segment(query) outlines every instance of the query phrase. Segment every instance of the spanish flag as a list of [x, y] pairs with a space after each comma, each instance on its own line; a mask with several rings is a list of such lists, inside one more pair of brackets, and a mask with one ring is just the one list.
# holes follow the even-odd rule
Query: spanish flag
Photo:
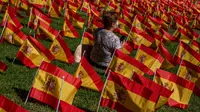
[[90, 5], [91, 11], [91, 12], [94, 16], [99, 17], [101, 16], [100, 12], [98, 12], [94, 6]]
[[43, 8], [46, 1], [47, 0], [28, 0], [29, 3], [40, 9]]
[[55, 57], [55, 59], [57, 59], [61, 61], [63, 61], [67, 63], [71, 63], [70, 64], [74, 63], [74, 57], [71, 52], [68, 46], [65, 42], [63, 38], [61, 37], [63, 36], [58, 35], [54, 40], [49, 50], [50, 50], [50, 51]]
[[56, 30], [48, 24], [44, 23], [46, 22], [40, 21], [39, 22], [39, 26], [38, 24], [40, 31], [44, 32], [44, 33], [49, 39], [53, 41], [59, 34], [59, 31]]
[[192, 40], [191, 44], [190, 42], [190, 47], [199, 54], [200, 54], [200, 43], [196, 42], [198, 41]]
[[117, 73], [121, 74], [126, 77], [129, 78], [133, 77], [132, 76], [133, 71], [139, 74], [143, 75], [145, 73], [151, 75], [152, 75], [155, 73], [146, 66], [140, 62], [130, 56], [127, 55], [121, 51], [117, 50], [116, 50], [113, 58], [109, 67], [110, 70]]
[[179, 28], [184, 29], [185, 27], [184, 23], [181, 21], [179, 20], [181, 20], [180, 17], [178, 17], [175, 19], [176, 25], [176, 27]]
[[92, 35], [88, 32], [84, 32], [83, 37], [82, 44], [85, 45], [89, 45], [93, 46], [94, 44], [94, 39], [93, 35]]
[[8, 22], [12, 23], [14, 25], [18, 28], [20, 29], [23, 28], [23, 27], [17, 18], [16, 15], [17, 12], [16, 12], [15, 8], [12, 8], [12, 7], [8, 5], [7, 8], [6, 12], [5, 13], [2, 21], [1, 26], [3, 26]]
[[121, 49], [123, 53], [127, 54], [131, 54], [131, 53], [133, 50], [133, 46], [132, 42], [128, 41], [124, 43], [122, 49]]
[[81, 82], [81, 86], [94, 90], [101, 92], [103, 88], [104, 83], [96, 72], [93, 68], [88, 62], [86, 58], [83, 55], [80, 62], [80, 63], [78, 67], [74, 76], [80, 79], [81, 79], [82, 83]]
[[[121, 18], [118, 20], [118, 26], [119, 32], [121, 35], [128, 36], [129, 31], [130, 32], [132, 25], [127, 21]], [[117, 31], [118, 31], [118, 30], [117, 29]]]
[[11, 23], [9, 21], [6, 25], [5, 29], [2, 36], [4, 37], [2, 38], [12, 44], [18, 45], [22, 45], [25, 39], [26, 41], [27, 37], [24, 33]]
[[67, 1], [67, 6], [69, 10], [72, 10], [77, 11], [79, 8], [80, 7], [79, 4], [74, 3], [73, 1]]
[[85, 111], [78, 108], [72, 105], [65, 102], [61, 101], [60, 106], [60, 111], [63, 112], [85, 112]]
[[90, 7], [89, 8], [89, 4], [87, 0], [83, 0], [82, 2], [81, 9], [83, 12], [87, 13]]
[[134, 82], [127, 78], [119, 74], [112, 72], [111, 71], [106, 84], [106, 85], [101, 98], [101, 106], [105, 107], [105, 106], [116, 110], [120, 112], [151, 112], [155, 111], [156, 103], [159, 97], [159, 94], [135, 82]]
[[30, 6], [29, 2], [25, 0], [21, 0], [19, 4], [19, 8], [24, 9], [22, 10], [28, 11], [28, 10]]
[[160, 85], [161, 85], [170, 90], [173, 91], [173, 92], [169, 98], [168, 103], [169, 106], [177, 107], [185, 109], [188, 107], [188, 103], [193, 92], [193, 90], [195, 86], [195, 84], [194, 83], [187, 80], [176, 75], [160, 69], [159, 68], [156, 72], [156, 73], [154, 81]]
[[[148, 18], [148, 22], [151, 26], [152, 29], [156, 31], [163, 26], [161, 25], [164, 24], [164, 21], [160, 20], [160, 19], [149, 16]], [[166, 28], [167, 27], [168, 29], [168, 26], [163, 27]]]
[[179, 34], [176, 34], [176, 38], [179, 38], [179, 40], [187, 44], [194, 38], [188, 33], [182, 29], [180, 28], [179, 27], [177, 33]]
[[180, 64], [179, 69], [179, 70], [177, 74], [178, 76], [183, 78], [187, 80], [195, 83], [196, 85], [196, 87], [200, 88], [200, 67], [191, 63], [187, 61], [184, 61]]
[[7, 65], [0, 61], [0, 72], [5, 72], [7, 69]]
[[63, 26], [61, 33], [62, 36], [66, 36], [72, 38], [78, 38], [79, 37], [79, 33], [77, 31], [73, 26], [70, 20], [66, 18], [65, 18]]
[[[59, 97], [62, 105], [63, 101], [65, 103], [72, 104], [74, 97], [81, 84], [81, 80], [77, 78], [76, 78], [62, 69], [56, 66], [51, 64], [44, 61], [43, 61], [39, 68], [38, 72], [34, 80], [34, 82], [30, 92], [30, 96], [28, 97], [31, 97], [49, 105], [53, 107], [54, 108], [56, 108], [58, 103]], [[59, 109], [62, 110], [62, 108]]]
[[140, 30], [144, 31], [147, 26], [149, 26], [145, 21], [145, 17], [144, 17], [141, 15], [137, 14], [134, 21], [133, 22], [133, 26]]
[[149, 35], [145, 32], [141, 30], [137, 29], [139, 28], [133, 27], [131, 32], [129, 36], [129, 39], [128, 40], [133, 42], [134, 44], [134, 49], [136, 49], [141, 45], [139, 44], [143, 44], [148, 47], [152, 45], [151, 44], [154, 42], [154, 38]]
[[158, 94], [160, 94], [159, 98], [156, 104], [156, 109], [157, 109], [166, 104], [167, 104], [168, 100], [168, 99], [173, 92], [158, 84], [154, 82], [150, 79], [138, 74], [134, 73], [133, 76], [132, 80], [140, 84], [141, 85], [142, 85], [147, 88], [148, 88], [154, 92]]
[[190, 62], [195, 65], [199, 65], [200, 63], [200, 54], [199, 54], [188, 45], [183, 42], [180, 42], [179, 46], [178, 47], [177, 51], [174, 57], [178, 64], [179, 63], [180, 63], [182, 59], [187, 61]]
[[160, 67], [162, 64], [164, 60], [163, 58], [160, 54], [156, 52], [152, 49], [145, 46], [146, 45], [141, 44], [137, 51], [137, 53], [135, 57], [135, 59], [139, 61], [145, 65], [154, 72], [156, 71], [156, 69], [160, 68]]
[[59, 9], [59, 6], [57, 4], [53, 3], [52, 4], [49, 8], [48, 13], [49, 16], [53, 18], [61, 18], [62, 14], [61, 16], [61, 9]]
[[72, 10], [68, 10], [68, 16], [67, 17], [76, 28], [83, 29], [85, 21], [86, 20], [79, 15], [79, 14]]
[[159, 45], [158, 51], [156, 52], [160, 53], [161, 56], [164, 57], [164, 60], [160, 68], [169, 69], [175, 67], [177, 63], [176, 62], [174, 58], [170, 53], [163, 45], [161, 42]]
[[132, 13], [130, 13], [126, 10], [123, 10], [121, 14], [121, 18], [122, 18], [128, 22], [130, 24], [132, 24], [133, 18], [134, 17], [130, 14]]
[[35, 39], [32, 37], [27, 37], [29, 38], [25, 40], [19, 50], [16, 56], [23, 64], [31, 68], [34, 68], [40, 66], [41, 63], [43, 59], [48, 62], [51, 62], [54, 58], [54, 57], [48, 49], [47, 49], [40, 43]]
[[177, 39], [164, 30], [161, 28], [155, 33], [157, 34], [163, 38], [164, 40], [169, 41], [177, 41]]
[[33, 27], [35, 30], [37, 28], [38, 24], [39, 21], [43, 21], [42, 22], [47, 24], [50, 25], [52, 21], [47, 15], [37, 9], [33, 7], [33, 8], [30, 9], [30, 14], [29, 18], [28, 27]]
[[103, 23], [98, 21], [94, 18], [91, 23], [88, 29], [90, 32], [94, 32], [97, 28], [103, 28], [104, 27]]
[[26, 110], [20, 106], [16, 104], [10, 100], [5, 97], [1, 95], [0, 96], [0, 112], [28, 112], [30, 111]]

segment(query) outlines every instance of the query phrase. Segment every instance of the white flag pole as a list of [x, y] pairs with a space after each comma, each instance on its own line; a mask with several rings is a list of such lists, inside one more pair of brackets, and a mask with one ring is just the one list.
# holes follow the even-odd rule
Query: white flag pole
[[57, 105], [56, 112], [60, 111], [59, 110], [60, 103], [60, 99], [62, 95], [62, 90], [64, 82], [64, 80], [65, 76], [62, 76], [62, 82], [59, 95], [59, 100]]
[[[32, 82], [32, 85], [33, 85], [35, 78], [37, 75], [39, 71], [39, 69], [41, 65], [44, 60], [44, 58], [43, 58], [40, 64], [40, 65], [37, 70], [34, 76], [34, 78]], [[28, 100], [30, 94], [31, 88], [30, 88], [28, 93], [24, 104], [26, 104]], [[32, 87], [33, 86], [31, 86], [31, 87]]]
[[27, 27], [28, 29], [28, 25], [31, 20], [32, 13], [32, 9], [33, 7], [30, 8], [30, 13], [28, 22]]
[[110, 70], [106, 79], [106, 82], [105, 80], [104, 86], [101, 93], [99, 101], [96, 112], [100, 111], [99, 110], [100, 105], [102, 98], [101, 98], [103, 94], [105, 88], [109, 77], [110, 75], [111, 70]]
[[0, 41], [2, 37], [7, 24], [8, 20], [8, 14], [6, 17], [6, 21], [3, 28], [0, 36]]

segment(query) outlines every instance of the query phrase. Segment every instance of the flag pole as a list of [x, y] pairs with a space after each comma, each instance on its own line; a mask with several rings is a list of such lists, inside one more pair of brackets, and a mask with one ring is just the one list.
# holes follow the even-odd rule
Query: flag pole
[[102, 90], [98, 104], [96, 112], [100, 111], [99, 110], [100, 105], [102, 98], [101, 98], [103, 94], [105, 88], [109, 77], [110, 75], [111, 70], [110, 69], [108, 75], [104, 84], [104, 86]]
[[180, 70], [180, 68], [184, 59], [184, 56], [182, 56], [181, 61], [179, 65], [179, 67], [176, 74], [177, 76]]
[[3, 35], [3, 33], [6, 27], [8, 20], [8, 14], [6, 17], [6, 21], [3, 28], [0, 36], [0, 41]]
[[80, 44], [81, 45], [83, 40], [84, 34], [87, 28], [85, 26], [84, 28], [81, 39]]
[[56, 112], [60, 111], [59, 110], [60, 103], [60, 99], [62, 95], [62, 90], [64, 82], [64, 80], [65, 76], [62, 76], [62, 82], [59, 95], [59, 100], [57, 105]]
[[180, 45], [180, 41], [177, 47], [173, 56], [173, 58], [176, 54], [176, 52], [177, 52]]
[[32, 8], [34, 7], [31, 7], [30, 12], [29, 18], [27, 26], [27, 29], [29, 25], [28, 25], [31, 20], [32, 12]]
[[[34, 76], [34, 80], [37, 75], [39, 71], [39, 69], [41, 65], [44, 60], [44, 58], [43, 58], [36, 72]], [[31, 90], [31, 88], [30, 88], [25, 101], [24, 104], [26, 104], [28, 100]], [[32, 84], [33, 86], [34, 81], [33, 79]]]

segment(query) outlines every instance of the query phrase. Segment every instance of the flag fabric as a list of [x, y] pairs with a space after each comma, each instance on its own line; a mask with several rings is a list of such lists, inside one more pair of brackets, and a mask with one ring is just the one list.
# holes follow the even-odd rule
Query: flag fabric
[[3, 112], [29, 112], [29, 111], [16, 104], [10, 100], [5, 97], [1, 95], [0, 96], [0, 111]]
[[29, 2], [25, 0], [21, 0], [19, 4], [19, 8], [20, 8], [26, 11], [28, 10], [30, 6]]
[[64, 62], [69, 63], [71, 64], [75, 62], [74, 57], [71, 52], [68, 46], [65, 42], [63, 38], [61, 37], [63, 36], [58, 35], [54, 40], [49, 50], [50, 50], [50, 52], [54, 55], [55, 59], [57, 59]]
[[72, 10], [68, 10], [67, 13], [68, 11], [68, 16], [67, 17], [70, 21], [76, 28], [83, 29], [85, 21], [86, 20], [79, 15], [79, 14]]
[[38, 25], [41, 32], [42, 31], [49, 39], [53, 41], [59, 34], [59, 31], [56, 30], [48, 24], [44, 23], [46, 22], [41, 21], [40, 20]]
[[72, 38], [78, 38], [79, 36], [79, 34], [72, 24], [69, 19], [65, 18], [63, 26], [61, 33], [62, 36], [66, 36]]
[[160, 68], [169, 69], [175, 67], [177, 63], [176, 62], [174, 58], [170, 53], [163, 45], [161, 42], [159, 45], [158, 51], [156, 52], [160, 53], [161, 56], [164, 57], [164, 60]]
[[156, 71], [156, 69], [160, 68], [160, 67], [162, 64], [164, 60], [162, 56], [158, 53], [156, 52], [152, 49], [147, 47], [142, 44], [141, 44], [137, 51], [137, 53], [135, 57], [135, 59], [139, 61], [145, 65], [154, 72]]
[[39, 21], [43, 21], [42, 22], [47, 24], [50, 25], [52, 21], [47, 15], [40, 11], [36, 8], [34, 8], [34, 7], [30, 9], [30, 14], [29, 18], [28, 27], [32, 27], [32, 28], [36, 29], [39, 23]]
[[160, 85], [161, 85], [168, 89], [172, 91], [173, 89], [173, 92], [171, 96], [169, 97], [168, 104], [170, 106], [177, 107], [185, 109], [188, 107], [188, 103], [192, 94], [193, 90], [195, 86], [195, 84], [194, 83], [184, 79], [176, 75], [160, 69], [159, 68], [156, 72], [155, 78], [154, 81]]
[[122, 75], [112, 72], [111, 71], [106, 84], [106, 85], [101, 98], [101, 106], [105, 106], [116, 110], [120, 112], [130, 112], [134, 111], [141, 112], [150, 112], [155, 111], [155, 109], [156, 103], [160, 95], [143, 86], [135, 82], [134, 82], [127, 78], [122, 76]]
[[126, 54], [131, 54], [131, 53], [133, 50], [133, 46], [132, 42], [128, 41], [124, 43], [122, 48], [121, 51]]
[[169, 41], [176, 41], [176, 38], [172, 36], [167, 32], [161, 28], [155, 33], [157, 34], [163, 38], [164, 40]]
[[78, 108], [74, 106], [64, 102], [61, 102], [60, 104], [60, 108], [61, 112], [85, 112], [85, 111]]
[[149, 16], [148, 18], [148, 22], [151, 26], [152, 29], [156, 31], [160, 28], [162, 23], [160, 23], [162, 22], [153, 17]]
[[177, 38], [181, 41], [187, 44], [194, 38], [188, 33], [182, 29], [180, 28], [179, 27], [177, 33], [179, 34], [176, 34], [176, 38]]
[[48, 49], [47, 49], [40, 43], [35, 39], [34, 38], [29, 36], [28, 39], [25, 40], [17, 53], [16, 57], [25, 65], [31, 68], [39, 67], [43, 59], [48, 62], [51, 62], [54, 58], [54, 57]]
[[7, 65], [0, 61], [0, 72], [5, 72], [7, 69]]
[[132, 26], [133, 25], [129, 24], [129, 22], [121, 18], [118, 20], [118, 25], [119, 23], [118, 28], [118, 30], [117, 31], [121, 34], [125, 36], [128, 36], [129, 31], [130, 32]]
[[97, 28], [103, 28], [104, 26], [102, 22], [97, 21], [96, 17], [95, 19], [94, 17], [88, 29], [90, 32], [94, 32]]
[[36, 7], [40, 9], [43, 8], [46, 1], [47, 0], [29, 0], [29, 2], [30, 4], [35, 6]]
[[[62, 102], [67, 103], [71, 105], [73, 101], [75, 95], [81, 84], [81, 80], [73, 76], [60, 68], [47, 62], [43, 61], [39, 68], [36, 76], [34, 80], [34, 82], [30, 91], [30, 96], [28, 97], [31, 97], [49, 105], [53, 107], [54, 108], [56, 108], [58, 103], [59, 97], [62, 105]], [[62, 86], [62, 91], [60, 91], [61, 89]], [[62, 110], [61, 107], [60, 110]]]
[[190, 42], [190, 47], [199, 54], [200, 54], [200, 48], [199, 50], [200, 46], [200, 43], [196, 42], [198, 41], [192, 40], [191, 44]]
[[145, 21], [145, 17], [143, 17], [143, 16], [138, 14], [137, 16], [136, 14], [135, 20], [133, 22], [133, 26], [140, 30], [145, 30], [145, 29], [148, 25]]
[[157, 109], [166, 104], [167, 104], [168, 100], [168, 99], [173, 92], [162, 86], [161, 86], [158, 84], [154, 82], [150, 79], [136, 73], [134, 73], [133, 76], [132, 80], [142, 85], [147, 88], [148, 88], [154, 92], [158, 94], [160, 94], [159, 98], [156, 104], [156, 109]]
[[152, 45], [151, 44], [154, 42], [154, 38], [149, 35], [145, 32], [136, 28], [137, 27], [133, 27], [131, 32], [129, 36], [129, 39], [128, 40], [133, 42], [134, 46], [134, 49], [136, 49], [141, 45], [139, 44], [143, 44], [148, 47]]
[[188, 45], [183, 42], [180, 42], [179, 46], [178, 47], [177, 52], [176, 52], [174, 57], [177, 63], [180, 63], [182, 59], [192, 63], [195, 65], [199, 65], [200, 63], [200, 54], [199, 54]]
[[121, 51], [117, 50], [116, 50], [113, 58], [110, 65], [109, 64], [109, 69], [114, 72], [118, 73], [128, 78], [132, 77], [132, 75], [133, 71], [139, 74], [143, 75], [145, 73], [151, 75], [152, 75], [155, 73], [146, 66], [140, 62], [130, 56], [127, 55]]
[[22, 45], [24, 41], [24, 39], [25, 41], [27, 37], [24, 33], [11, 23], [9, 21], [6, 25], [5, 29], [2, 36], [3, 36], [3, 39], [12, 44], [18, 45]]
[[6, 25], [7, 22], [9, 22], [16, 26], [16, 27], [20, 29], [23, 28], [23, 27], [19, 21], [16, 16], [17, 13], [14, 7], [13, 9], [11, 6], [7, 6], [7, 9], [4, 15], [1, 25], [2, 26]]
[[77, 4], [72, 1], [67, 1], [67, 5], [68, 9], [76, 11], [78, 10], [80, 6], [78, 5], [80, 4]]
[[81, 79], [82, 83], [81, 82], [81, 86], [94, 90], [101, 92], [103, 88], [104, 84], [104, 83], [96, 72], [93, 68], [88, 62], [86, 58], [83, 55], [80, 62], [80, 63], [78, 67], [74, 76], [80, 79]]
[[50, 7], [49, 6], [48, 14], [50, 17], [55, 18], [60, 18], [62, 16], [60, 12], [61, 12], [61, 8], [60, 10], [59, 7], [56, 3], [52, 3]]
[[85, 45], [89, 45], [93, 46], [94, 44], [94, 39], [93, 35], [88, 32], [84, 32], [83, 37], [82, 44]]

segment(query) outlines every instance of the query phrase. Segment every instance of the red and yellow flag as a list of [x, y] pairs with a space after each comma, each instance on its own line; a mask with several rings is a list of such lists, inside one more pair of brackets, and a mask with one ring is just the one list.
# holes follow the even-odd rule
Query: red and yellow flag
[[37, 22], [41, 21], [46, 24], [49, 25], [51, 24], [52, 20], [45, 14], [37, 9], [33, 7], [33, 8], [30, 9], [30, 14], [29, 18], [28, 27], [34, 27], [32, 28], [36, 29], [39, 23]]
[[124, 43], [122, 49], [121, 49], [123, 53], [127, 54], [131, 54], [132, 50], [133, 52], [133, 47], [132, 42], [128, 41]]
[[76, 28], [83, 29], [85, 21], [86, 20], [79, 15], [79, 14], [72, 10], [69, 10], [67, 11], [68, 13], [67, 17]]
[[161, 42], [159, 45], [159, 47], [157, 52], [161, 54], [160, 55], [164, 57], [164, 60], [161, 66], [161, 68], [168, 69], [172, 68], [176, 66], [176, 62], [174, 58], [170, 53], [163, 45]]
[[65, 102], [62, 102], [61, 100], [60, 107], [61, 112], [85, 112], [85, 111], [78, 108], [72, 105]]
[[171, 41], [176, 41], [177, 39], [164, 30], [161, 28], [155, 33], [157, 34], [163, 38], [164, 40]]
[[179, 46], [178, 47], [177, 51], [174, 57], [178, 64], [179, 63], [180, 63], [182, 59], [187, 61], [190, 62], [195, 65], [199, 65], [200, 63], [200, 54], [199, 54], [188, 45], [183, 42], [180, 42]]
[[111, 71], [106, 84], [106, 85], [101, 98], [101, 106], [106, 106], [116, 110], [120, 112], [134, 112], [132, 111], [141, 112], [151, 112], [155, 111], [156, 103], [159, 97], [159, 94], [154, 92], [151, 90], [119, 74], [112, 72]]
[[29, 111], [16, 104], [10, 100], [5, 97], [1, 95], [0, 96], [0, 112], [29, 112]]
[[2, 26], [6, 25], [7, 22], [9, 22], [13, 24], [14, 25], [19, 29], [23, 28], [23, 27], [17, 18], [16, 13], [17, 15], [16, 9], [11, 7], [12, 6], [7, 6], [7, 9], [4, 15], [1, 25]]
[[40, 9], [43, 8], [46, 1], [47, 0], [29, 0], [29, 2], [30, 4], [35, 6], [36, 7]]
[[2, 36], [4, 37], [2, 38], [12, 44], [18, 45], [22, 45], [25, 39], [26, 41], [27, 37], [24, 33], [11, 23], [9, 21], [6, 25], [5, 29]]
[[49, 50], [50, 50], [50, 52], [54, 55], [55, 59], [57, 59], [61, 61], [63, 61], [67, 63], [70, 63], [71, 64], [75, 62], [74, 59], [74, 57], [71, 52], [68, 46], [65, 42], [63, 38], [61, 37], [63, 36], [58, 35], [54, 40]]
[[90, 32], [94, 32], [97, 28], [103, 28], [104, 27], [103, 23], [99, 21], [96, 19], [98, 17], [94, 18], [93, 19], [88, 29]]
[[88, 32], [84, 32], [83, 37], [82, 44], [85, 45], [89, 45], [93, 46], [94, 44], [94, 39], [93, 35]]
[[119, 34], [126, 36], [128, 36], [129, 31], [130, 32], [132, 26], [133, 25], [129, 24], [129, 22], [121, 18], [118, 20], [118, 25], [119, 23], [118, 28], [118, 30], [117, 30]]
[[40, 66], [41, 63], [43, 59], [48, 62], [51, 62], [54, 58], [54, 57], [48, 49], [47, 49], [40, 43], [35, 39], [32, 37], [27, 37], [29, 38], [25, 40], [19, 50], [16, 56], [23, 64], [31, 68], [34, 68]]
[[154, 42], [154, 38], [149, 35], [145, 32], [136, 28], [137, 27], [133, 27], [128, 39], [128, 40], [133, 42], [134, 46], [134, 49], [136, 49], [141, 45], [139, 44], [143, 44], [148, 47], [152, 45], [151, 44]]
[[192, 40], [191, 44], [190, 42], [190, 47], [199, 54], [200, 54], [200, 43], [196, 42], [198, 41]]
[[50, 17], [55, 18], [61, 18], [62, 14], [61, 16], [61, 8], [59, 8], [59, 7], [56, 3], [52, 3], [50, 7], [49, 6], [48, 14]]
[[42, 31], [49, 39], [53, 41], [59, 34], [59, 31], [56, 30], [48, 24], [44, 23], [46, 22], [41, 21], [40, 20], [38, 25], [41, 32]]
[[149, 88], [149, 89], [158, 94], [160, 94], [159, 98], [156, 104], [156, 109], [157, 109], [166, 104], [167, 104], [168, 100], [168, 99], [173, 92], [169, 90], [162, 86], [161, 86], [158, 84], [154, 82], [150, 79], [138, 74], [134, 73], [133, 76], [132, 80], [144, 86], [145, 87]]
[[143, 17], [143, 16], [138, 14], [137, 16], [136, 14], [135, 20], [133, 22], [133, 26], [140, 30], [144, 31], [147, 26], [149, 26], [145, 21], [145, 17]]
[[148, 22], [151, 26], [152, 29], [156, 31], [160, 28], [161, 28], [162, 22], [157, 19], [153, 17], [149, 16], [147, 22], [148, 20]]
[[176, 75], [160, 69], [159, 68], [156, 72], [155, 78], [154, 81], [160, 85], [161, 85], [170, 90], [173, 91], [173, 92], [169, 98], [168, 103], [169, 106], [172, 106], [181, 108], [186, 109], [188, 107], [188, 103], [193, 92], [193, 90], [195, 86], [195, 84], [194, 83], [184, 79], [185, 78], [182, 78]]
[[77, 11], [79, 8], [80, 7], [79, 4], [74, 3], [73, 1], [67, 1], [67, 6], [69, 10], [72, 10]]
[[0, 61], [0, 72], [5, 72], [7, 69], [7, 65]]
[[83, 56], [78, 67], [74, 76], [80, 79], [81, 79], [82, 83], [81, 82], [81, 86], [94, 90], [101, 92], [103, 88], [104, 84], [104, 83], [96, 72], [93, 68], [88, 62], [86, 58]]
[[156, 69], [160, 68], [160, 67], [162, 64], [164, 60], [162, 56], [158, 53], [156, 52], [152, 49], [147, 47], [142, 44], [141, 44], [137, 51], [137, 53], [135, 57], [135, 59], [139, 61], [145, 65], [154, 72], [156, 71]]
[[121, 74], [126, 77], [129, 78], [133, 77], [132, 76], [132, 73], [135, 72], [139, 74], [143, 74], [142, 75], [145, 73], [151, 75], [152, 75], [155, 73], [146, 66], [140, 62], [136, 60], [136, 59], [129, 56], [122, 52], [123, 51], [116, 50], [113, 58], [109, 67], [110, 70], [117, 73]]
[[[81, 80], [73, 76], [60, 68], [56, 66], [51, 64], [44, 61], [40, 66], [37, 73], [36, 77], [35, 77], [33, 85], [30, 92], [30, 96], [28, 96], [36, 99], [53, 107], [54, 108], [56, 108], [58, 103], [59, 97], [62, 105], [63, 101], [65, 103], [72, 104], [74, 97], [81, 84]], [[60, 110], [62, 110], [61, 107]]]
[[66, 36], [72, 38], [78, 38], [79, 37], [79, 33], [77, 31], [73, 26], [70, 20], [66, 18], [65, 18], [63, 26], [61, 33], [62, 36]]

